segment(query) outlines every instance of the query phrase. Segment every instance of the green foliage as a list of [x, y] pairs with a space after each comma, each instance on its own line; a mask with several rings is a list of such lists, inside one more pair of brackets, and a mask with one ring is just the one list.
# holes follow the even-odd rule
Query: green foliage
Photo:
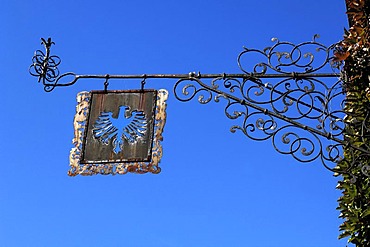
[[[345, 30], [345, 37], [336, 55], [337, 60], [345, 60], [345, 65], [343, 71], [346, 76], [345, 86], [346, 94], [346, 102], [344, 108], [347, 115], [345, 119], [346, 127], [344, 135], [345, 139], [360, 148], [368, 149], [368, 145], [370, 142], [370, 131], [364, 126], [370, 126], [370, 86], [369, 82], [370, 68], [369, 12], [370, 6], [370, 0], [347, 0], [348, 15], [351, 26], [349, 30]], [[337, 209], [340, 211], [340, 217], [345, 220], [340, 226], [341, 233], [338, 238], [343, 238], [348, 237], [348, 242], [352, 243], [360, 247], [366, 247], [370, 246], [370, 177], [364, 174], [362, 167], [370, 164], [368, 157], [361, 155], [361, 151], [346, 148], [344, 151], [344, 160], [338, 163], [337, 168], [340, 170], [348, 170], [348, 173], [342, 175], [342, 179], [338, 184], [337, 188], [342, 191], [342, 196], [338, 199], [339, 205]]]

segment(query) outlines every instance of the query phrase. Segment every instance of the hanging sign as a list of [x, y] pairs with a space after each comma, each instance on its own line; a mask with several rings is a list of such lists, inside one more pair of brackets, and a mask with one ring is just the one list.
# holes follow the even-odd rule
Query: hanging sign
[[159, 173], [160, 169], [158, 165], [162, 156], [162, 134], [166, 119], [166, 102], [168, 95], [167, 90], [142, 90], [108, 91], [103, 91], [81, 92], [77, 96], [76, 114], [74, 120], [74, 132], [73, 147], [70, 154], [70, 169], [68, 173], [71, 176], [80, 175], [109, 174], [125, 174], [129, 172], [138, 173]]

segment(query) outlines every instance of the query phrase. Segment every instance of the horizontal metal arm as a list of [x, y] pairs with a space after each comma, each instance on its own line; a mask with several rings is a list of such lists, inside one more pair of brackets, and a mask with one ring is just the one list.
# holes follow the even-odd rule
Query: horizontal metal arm
[[339, 75], [334, 73], [315, 73], [309, 74], [305, 73], [299, 74], [301, 73], [294, 73], [272, 74], [228, 74], [224, 73], [216, 74], [203, 74], [192, 72], [188, 74], [153, 74], [131, 75], [116, 75], [112, 74], [100, 75], [74, 75], [79, 79], [104, 79], [108, 77], [110, 79], [173, 79], [196, 78], [204, 78], [208, 79], [221, 78], [225, 78], [229, 77], [242, 79], [259, 78], [263, 79], [264, 78], [297, 78], [319, 77], [317, 78], [326, 77], [338, 78]]

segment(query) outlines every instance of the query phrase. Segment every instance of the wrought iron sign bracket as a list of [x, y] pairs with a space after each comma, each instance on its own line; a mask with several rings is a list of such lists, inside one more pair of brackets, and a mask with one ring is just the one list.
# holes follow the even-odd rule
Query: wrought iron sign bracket
[[[339, 162], [347, 162], [349, 169], [354, 166], [361, 166], [363, 173], [370, 176], [370, 167], [361, 164], [359, 160], [365, 156], [370, 158], [370, 146], [358, 146], [348, 140], [348, 135], [354, 135], [346, 132], [346, 125], [351, 124], [346, 122], [346, 114], [343, 109], [346, 102], [345, 81], [344, 76], [341, 72], [341, 62], [336, 60], [334, 54], [338, 49], [336, 44], [325, 46], [317, 41], [318, 36], [316, 34], [311, 41], [295, 44], [272, 39], [273, 45], [262, 50], [244, 48], [237, 58], [238, 67], [243, 72], [239, 74], [220, 73], [216, 74], [204, 74], [192, 72], [188, 74], [99, 75], [82, 75], [71, 72], [60, 74], [58, 67], [61, 62], [60, 57], [50, 54], [50, 48], [54, 43], [49, 39], [41, 39], [46, 51], [36, 50], [29, 70], [31, 75], [38, 77], [38, 81], [42, 83], [46, 92], [50, 92], [59, 87], [71, 86], [81, 79], [104, 79], [104, 90], [107, 91], [110, 80], [141, 79], [141, 91], [148, 79], [171, 79], [176, 80], [174, 84], [174, 94], [176, 99], [183, 102], [187, 102], [195, 98], [202, 104], [224, 101], [226, 105], [224, 111], [227, 118], [239, 122], [231, 127], [231, 132], [240, 131], [249, 138], [260, 141], [271, 139], [273, 146], [279, 153], [292, 155], [298, 162], [310, 162], [319, 159], [327, 169], [340, 174], [348, 171], [339, 170], [336, 166]], [[257, 55], [265, 61], [257, 63], [248, 69], [247, 67]], [[352, 160], [348, 160], [343, 156], [344, 149], [352, 153]], [[365, 132], [356, 135], [361, 138], [365, 137]], [[361, 123], [365, 126], [365, 120]]]

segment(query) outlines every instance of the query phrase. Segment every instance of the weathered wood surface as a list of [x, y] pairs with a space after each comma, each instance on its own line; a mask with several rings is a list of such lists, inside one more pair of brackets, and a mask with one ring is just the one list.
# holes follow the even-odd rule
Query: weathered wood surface
[[[154, 90], [131, 90], [127, 91], [110, 91], [106, 92], [102, 91], [92, 91], [89, 114], [82, 151], [82, 155], [80, 163], [95, 163], [118, 162], [150, 162], [152, 149], [155, 111], [157, 92]], [[123, 150], [117, 153], [114, 152], [114, 146], [113, 142], [114, 138], [110, 138], [106, 145], [98, 139], [94, 137], [93, 131], [95, 122], [103, 112], [111, 112], [113, 118], [117, 119], [119, 115], [121, 120], [120, 107], [122, 106], [127, 106], [130, 108], [126, 114], [129, 117], [133, 110], [143, 111], [146, 117], [147, 125], [146, 131], [143, 137], [132, 143], [128, 142], [125, 138], [122, 137], [123, 142]]]

